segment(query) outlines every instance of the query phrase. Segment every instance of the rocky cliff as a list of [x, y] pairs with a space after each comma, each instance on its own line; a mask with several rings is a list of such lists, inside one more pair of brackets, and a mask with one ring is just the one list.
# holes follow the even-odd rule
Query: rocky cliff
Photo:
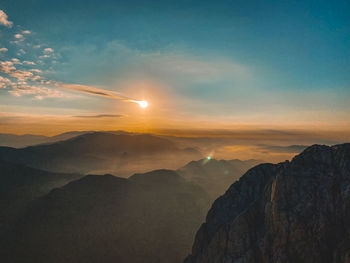
[[217, 199], [208, 213], [206, 221], [197, 232], [191, 255], [184, 262], [189, 263], [274, 262], [278, 263], [307, 262], [350, 262], [350, 143], [331, 147], [318, 145], [311, 146], [291, 161], [278, 164], [262, 164], [251, 169], [238, 181], [231, 186], [224, 195]]

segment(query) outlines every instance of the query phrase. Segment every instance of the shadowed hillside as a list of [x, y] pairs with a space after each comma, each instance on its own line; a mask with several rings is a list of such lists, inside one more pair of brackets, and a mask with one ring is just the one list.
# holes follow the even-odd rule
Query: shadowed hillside
[[73, 180], [78, 179], [82, 175], [74, 174], [64, 174], [52, 173], [24, 166], [25, 165], [14, 164], [3, 161], [0, 160], [0, 232], [7, 223], [15, 218], [22, 209], [31, 201], [46, 194], [54, 188], [62, 186]]
[[2, 262], [105, 262], [146, 263], [181, 262], [189, 252], [193, 241], [194, 234], [203, 219], [208, 207], [208, 197], [202, 189], [187, 182], [174, 171], [164, 170], [159, 170], [143, 174], [137, 174], [128, 179], [117, 178], [111, 175], [98, 176], [90, 175], [55, 190], [31, 203], [28, 209], [8, 231], [6, 237], [0, 245]]
[[213, 201], [218, 197], [223, 194], [230, 185], [237, 180], [250, 168], [259, 163], [259, 161], [255, 160], [249, 160], [245, 161], [237, 160], [227, 160], [203, 159], [198, 161], [193, 161], [189, 163], [183, 167], [177, 170], [179, 174], [189, 181], [199, 185], [208, 192], [210, 196]]

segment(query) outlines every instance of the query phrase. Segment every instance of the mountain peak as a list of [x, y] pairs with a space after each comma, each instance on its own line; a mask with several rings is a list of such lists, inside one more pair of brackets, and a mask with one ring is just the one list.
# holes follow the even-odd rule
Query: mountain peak
[[350, 144], [343, 144], [334, 146], [316, 145], [309, 147], [291, 161], [277, 164], [261, 164], [251, 169], [227, 190], [225, 194], [216, 200], [208, 213], [206, 220], [197, 233], [193, 247], [192, 253], [185, 262], [190, 263], [216, 262], [220, 263], [243, 262], [251, 263], [258, 262], [335, 262], [348, 262], [350, 254], [350, 227], [348, 223], [350, 219]]

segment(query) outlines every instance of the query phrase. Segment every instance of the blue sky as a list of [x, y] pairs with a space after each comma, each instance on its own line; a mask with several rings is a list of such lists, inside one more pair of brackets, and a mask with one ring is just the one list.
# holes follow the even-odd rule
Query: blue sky
[[[235, 124], [244, 125], [286, 125], [298, 127], [349, 127], [350, 100], [350, 1], [105, 1], [46, 1], [42, 0], [6, 1], [0, 2], [0, 9], [7, 15], [7, 19], [12, 25], [0, 23], [0, 47], [8, 50], [0, 52], [0, 61], [12, 63], [15, 68], [10, 75], [3, 69], [0, 76], [7, 79], [0, 90], [0, 107], [8, 119], [11, 114], [32, 114], [39, 117], [44, 114], [72, 116], [84, 114], [114, 114], [126, 116], [121, 120], [117, 120], [115, 125], [134, 125], [138, 123], [168, 127], [170, 120], [180, 126], [189, 123], [216, 123], [219, 128]], [[147, 112], [136, 110], [134, 105], [104, 97], [97, 97], [80, 90], [67, 88], [74, 84], [118, 92], [125, 97], [141, 100], [146, 99], [151, 103]], [[25, 76], [25, 72], [31, 72], [32, 76]]]

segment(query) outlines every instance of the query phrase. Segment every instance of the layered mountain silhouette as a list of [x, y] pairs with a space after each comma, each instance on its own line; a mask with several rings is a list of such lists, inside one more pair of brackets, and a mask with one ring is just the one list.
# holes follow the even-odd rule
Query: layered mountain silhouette
[[177, 170], [178, 173], [187, 180], [196, 184], [200, 186], [209, 193], [210, 196], [213, 201], [218, 197], [223, 194], [231, 184], [237, 180], [249, 169], [255, 165], [261, 162], [257, 160], [251, 160], [243, 161], [235, 159], [236, 160], [230, 160], [202, 159], [197, 161], [192, 161], [183, 167]]
[[181, 262], [190, 251], [194, 235], [209, 208], [209, 197], [201, 188], [186, 181], [174, 171], [168, 170], [158, 170], [143, 174], [136, 174], [128, 179], [120, 178], [110, 175], [89, 175], [53, 190], [46, 195], [31, 202], [29, 206], [7, 230], [2, 236], [0, 243], [0, 252], [1, 262], [93, 262], [146, 263]]
[[238, 181], [230, 186], [226, 193], [215, 201], [208, 214], [205, 222], [197, 232], [191, 255], [186, 259], [185, 263], [214, 263], [252, 262], [291, 263], [308, 262], [341, 263], [350, 262], [350, 143], [331, 147], [315, 145], [308, 148], [290, 162], [285, 162], [278, 164], [262, 164], [251, 169]]
[[51, 143], [59, 141], [65, 140], [81, 135], [88, 133], [91, 133], [88, 131], [70, 131], [72, 132], [67, 132], [54, 136], [48, 137], [50, 136], [38, 135], [26, 134], [22, 135], [10, 134], [0, 134], [0, 146], [5, 146], [10, 147], [19, 148], [40, 144]]
[[191, 160], [200, 158], [201, 154], [193, 148], [182, 149], [178, 148], [175, 143], [165, 139], [150, 135], [111, 134], [111, 133], [94, 132], [77, 136], [70, 139], [50, 144], [46, 144], [17, 149], [9, 147], [0, 147], [0, 159], [11, 162], [22, 164], [36, 168], [55, 172], [98, 173], [109, 172], [117, 175], [126, 176], [136, 172], [150, 170], [160, 168], [176, 168]]
[[26, 206], [29, 202], [48, 193], [54, 188], [62, 186], [73, 180], [77, 179], [82, 176], [78, 174], [64, 174], [52, 173], [32, 168], [22, 165], [5, 162], [0, 160], [0, 231], [15, 218]]

